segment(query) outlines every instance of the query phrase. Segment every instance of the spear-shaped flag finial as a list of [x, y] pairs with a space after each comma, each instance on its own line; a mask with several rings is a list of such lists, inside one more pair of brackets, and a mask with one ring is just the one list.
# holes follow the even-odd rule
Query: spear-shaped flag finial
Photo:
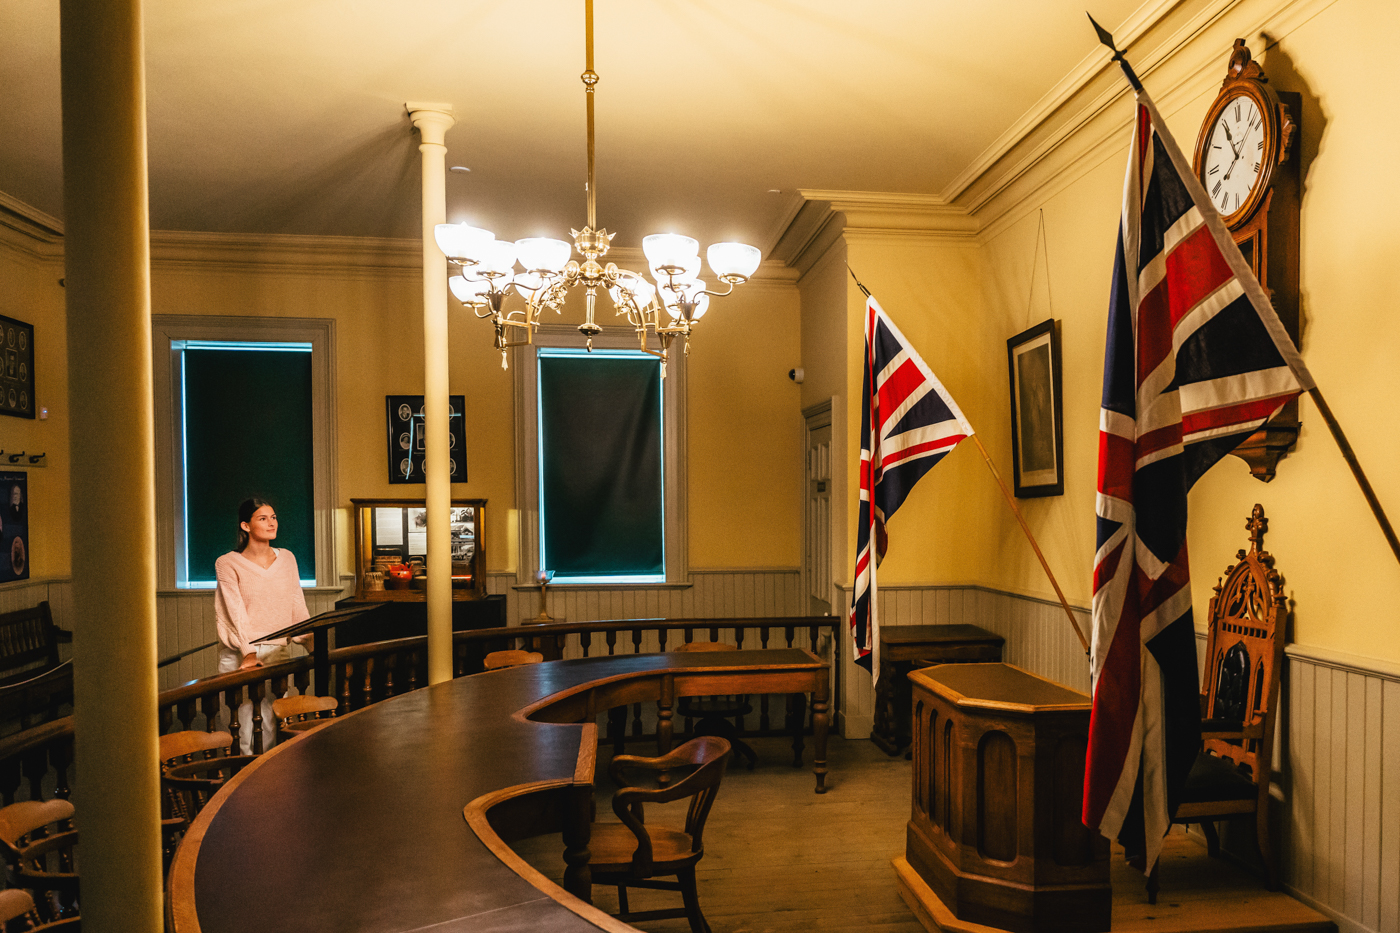
[[1118, 62], [1130, 84], [1136, 92], [1143, 92], [1143, 86], [1124, 56], [1123, 52], [1116, 47], [1113, 36], [1093, 19], [1094, 18], [1085, 11], [1097, 34], [1099, 41], [1113, 52], [1112, 60]]

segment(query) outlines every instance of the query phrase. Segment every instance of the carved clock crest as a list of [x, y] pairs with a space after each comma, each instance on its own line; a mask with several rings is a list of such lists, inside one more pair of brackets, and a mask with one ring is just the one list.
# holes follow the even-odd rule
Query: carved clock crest
[[[1301, 187], [1300, 158], [1291, 152], [1298, 134], [1299, 94], [1275, 90], [1241, 38], [1236, 40], [1230, 55], [1225, 79], [1203, 122], [1196, 145], [1192, 166], [1251, 268], [1269, 296], [1282, 323], [1296, 345], [1299, 338], [1299, 242]], [[1295, 443], [1299, 431], [1298, 404], [1294, 399], [1232, 453], [1248, 462], [1252, 475], [1266, 483], [1274, 477], [1278, 462]]]

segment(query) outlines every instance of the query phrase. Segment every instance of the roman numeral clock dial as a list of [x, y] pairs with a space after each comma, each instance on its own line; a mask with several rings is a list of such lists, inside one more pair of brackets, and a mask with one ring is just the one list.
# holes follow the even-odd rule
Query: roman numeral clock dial
[[[1299, 94], [1275, 89], [1241, 38], [1230, 51], [1224, 81], [1201, 123], [1192, 168], [1246, 263], [1265, 290], [1288, 334], [1298, 340], [1299, 261], [1301, 186], [1298, 158], [1288, 159], [1290, 141], [1297, 129], [1294, 116], [1302, 106]], [[1266, 482], [1274, 476], [1277, 465], [1296, 440], [1299, 428], [1297, 402], [1287, 405], [1232, 453], [1247, 462], [1253, 475]]]

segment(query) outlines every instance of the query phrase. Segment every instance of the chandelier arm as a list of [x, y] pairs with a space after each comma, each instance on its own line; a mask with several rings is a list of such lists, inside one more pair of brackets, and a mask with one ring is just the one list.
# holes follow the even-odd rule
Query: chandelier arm
[[734, 291], [736, 285], [732, 282], [727, 282], [728, 287], [726, 291], [722, 292], [718, 292], [707, 289], [703, 290], [703, 294], [715, 297], [726, 297]]

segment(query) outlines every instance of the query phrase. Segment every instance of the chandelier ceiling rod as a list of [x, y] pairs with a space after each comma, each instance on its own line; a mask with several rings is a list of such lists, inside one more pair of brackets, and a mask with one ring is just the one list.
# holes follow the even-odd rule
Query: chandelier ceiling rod
[[585, 0], [586, 70], [581, 76], [586, 93], [587, 135], [587, 180], [586, 184], [587, 204], [587, 226], [596, 229], [595, 127], [595, 88], [599, 78], [594, 69], [594, 33], [593, 0]]

